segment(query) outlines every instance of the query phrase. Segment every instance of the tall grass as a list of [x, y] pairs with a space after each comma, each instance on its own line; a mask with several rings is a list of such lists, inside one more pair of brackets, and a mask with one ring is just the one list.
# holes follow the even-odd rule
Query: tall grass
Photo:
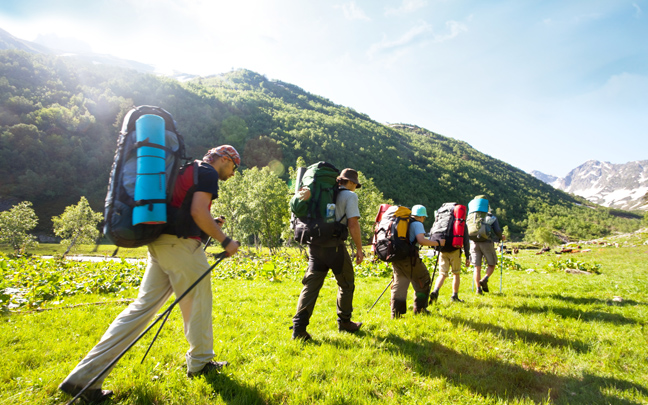
[[[546, 269], [546, 263], [566, 258], [525, 252], [513, 258], [522, 270], [503, 270], [502, 294], [499, 290], [500, 267], [490, 280], [491, 293], [479, 297], [472, 292], [470, 275], [463, 272], [460, 294], [466, 303], [450, 303], [451, 285], [448, 279], [430, 316], [411, 315], [412, 290], [409, 297], [410, 310], [402, 319], [390, 320], [388, 292], [371, 311], [367, 311], [389, 282], [389, 278], [373, 277], [357, 278], [353, 320], [365, 322], [358, 334], [339, 333], [336, 327], [336, 284], [330, 277], [322, 290], [309, 329], [314, 341], [304, 343], [291, 340], [289, 328], [301, 287], [299, 277], [284, 277], [275, 282], [265, 278], [213, 279], [215, 356], [230, 363], [222, 374], [190, 380], [185, 377], [184, 353], [187, 349], [179, 311], [174, 311], [143, 365], [139, 363], [153, 334], [134, 347], [117, 365], [103, 386], [116, 392], [112, 404], [371, 404], [506, 404], [648, 404], [648, 300], [646, 294], [648, 283], [647, 247], [595, 248], [591, 252], [573, 254], [582, 261], [601, 264], [601, 275], [572, 274]], [[0, 403], [59, 404], [71, 399], [57, 391], [57, 385], [97, 341], [125, 304], [117, 302], [102, 306], [84, 306], [33, 313], [5, 314], [0, 325], [0, 346], [4, 358], [0, 365]], [[67, 304], [111, 300], [112, 295], [70, 297]], [[121, 295], [135, 298], [137, 290], [127, 290]]]

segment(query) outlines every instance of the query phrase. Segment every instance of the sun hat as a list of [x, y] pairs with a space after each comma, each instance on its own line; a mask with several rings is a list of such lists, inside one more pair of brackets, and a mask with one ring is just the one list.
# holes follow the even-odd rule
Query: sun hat
[[351, 181], [357, 185], [356, 189], [357, 188], [361, 188], [361, 184], [359, 182], [358, 178], [358, 174], [356, 170], [349, 168], [344, 168], [340, 174], [337, 178], [338, 181], [343, 180], [347, 180]]

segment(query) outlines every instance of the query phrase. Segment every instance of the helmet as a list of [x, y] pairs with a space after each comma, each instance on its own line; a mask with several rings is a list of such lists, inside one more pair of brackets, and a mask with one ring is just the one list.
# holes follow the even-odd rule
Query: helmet
[[422, 205], [414, 205], [412, 208], [412, 215], [415, 216], [420, 216], [425, 217], [429, 216], [427, 214], [426, 207]]

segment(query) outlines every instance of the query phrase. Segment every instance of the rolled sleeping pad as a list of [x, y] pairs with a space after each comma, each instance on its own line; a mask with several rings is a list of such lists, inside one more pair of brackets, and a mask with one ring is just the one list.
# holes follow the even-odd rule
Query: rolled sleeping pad
[[481, 199], [474, 199], [469, 202], [468, 207], [468, 211], [469, 213], [476, 212], [488, 212], [489, 206], [488, 200], [479, 198]]
[[[149, 146], [142, 146], [137, 149], [137, 172], [134, 197], [136, 204], [150, 200], [158, 200], [158, 201], [135, 206], [133, 210], [133, 225], [144, 224], [160, 224], [166, 222], [166, 200], [165, 149]], [[136, 142], [147, 142], [165, 147], [165, 120], [158, 115], [146, 114], [136, 120]]]

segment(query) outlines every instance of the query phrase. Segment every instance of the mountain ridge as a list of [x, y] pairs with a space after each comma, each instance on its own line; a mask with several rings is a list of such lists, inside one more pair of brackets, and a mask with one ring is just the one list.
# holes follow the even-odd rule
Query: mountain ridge
[[532, 175], [557, 189], [580, 196], [594, 203], [608, 207], [626, 210], [648, 210], [648, 160], [633, 161], [622, 164], [613, 164], [609, 162], [603, 162], [596, 160], [590, 160], [573, 169], [563, 178], [544, 174], [538, 171], [531, 171]]

